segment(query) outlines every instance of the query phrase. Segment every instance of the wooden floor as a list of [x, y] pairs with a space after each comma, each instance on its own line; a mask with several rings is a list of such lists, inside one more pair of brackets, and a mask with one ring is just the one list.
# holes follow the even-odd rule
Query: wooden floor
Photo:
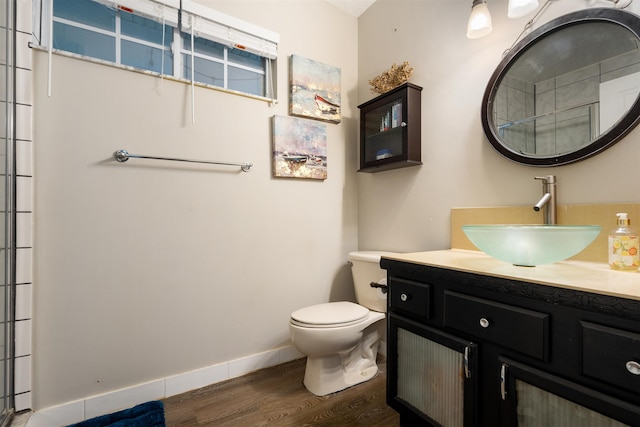
[[337, 393], [322, 397], [318, 397], [307, 391], [302, 382], [304, 374], [305, 358], [252, 373], [242, 377], [215, 384], [207, 387], [164, 399], [166, 427], [211, 426], [232, 426], [236, 427], [255, 426], [299, 427], [308, 426], [348, 426], [393, 427], [399, 426], [399, 415], [385, 404], [385, 389], [386, 367], [384, 361], [379, 362], [379, 373], [371, 380]]

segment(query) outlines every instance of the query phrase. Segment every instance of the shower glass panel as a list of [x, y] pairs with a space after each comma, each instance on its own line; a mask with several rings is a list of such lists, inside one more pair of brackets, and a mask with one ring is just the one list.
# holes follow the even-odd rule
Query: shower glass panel
[[13, 335], [15, 272], [15, 217], [14, 204], [15, 198], [14, 151], [15, 83], [15, 0], [0, 0], [0, 221], [0, 296], [0, 426], [5, 426], [9, 424], [14, 411], [13, 394]]

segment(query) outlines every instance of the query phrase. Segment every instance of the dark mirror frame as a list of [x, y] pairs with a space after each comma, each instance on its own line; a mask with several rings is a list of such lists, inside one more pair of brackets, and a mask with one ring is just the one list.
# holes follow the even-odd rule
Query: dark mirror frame
[[629, 133], [640, 121], [640, 95], [636, 100], [627, 113], [611, 128], [601, 135], [588, 145], [575, 151], [555, 156], [541, 157], [528, 156], [508, 148], [498, 134], [493, 114], [493, 102], [499, 85], [511, 66], [529, 47], [548, 36], [569, 26], [591, 22], [609, 22], [617, 24], [627, 29], [640, 40], [640, 17], [632, 13], [617, 9], [603, 8], [592, 8], [564, 15], [545, 24], [528, 35], [515, 45], [501, 61], [492, 75], [485, 91], [482, 102], [481, 119], [485, 134], [490, 144], [502, 155], [516, 162], [532, 166], [545, 167], [564, 165], [582, 160], [597, 154], [613, 145]]

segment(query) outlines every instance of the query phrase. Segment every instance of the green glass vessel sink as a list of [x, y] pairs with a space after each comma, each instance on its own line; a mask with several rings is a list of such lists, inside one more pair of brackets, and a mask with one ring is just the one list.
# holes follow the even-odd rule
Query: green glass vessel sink
[[553, 263], [567, 259], [579, 253], [592, 243], [601, 231], [601, 227], [596, 225], [464, 225], [462, 229], [471, 242], [481, 251], [494, 258], [519, 266], [533, 266]]

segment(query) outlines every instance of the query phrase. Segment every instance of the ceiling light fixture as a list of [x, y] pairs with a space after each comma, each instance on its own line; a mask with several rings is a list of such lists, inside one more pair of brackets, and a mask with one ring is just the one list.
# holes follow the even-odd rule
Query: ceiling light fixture
[[509, 0], [508, 7], [508, 18], [519, 18], [524, 16], [532, 12], [539, 7], [539, 3], [537, 0]]
[[[505, 51], [505, 54], [511, 50], [514, 46], [532, 27], [542, 12], [548, 7], [550, 3], [559, 0], [546, 0], [544, 4], [538, 9], [539, 4], [539, 0], [509, 0], [508, 9], [508, 18], [518, 18], [530, 13], [537, 9], [538, 10], [532, 19], [528, 21], [523, 30], [511, 47]], [[491, 17], [485, 0], [473, 0], [471, 15], [468, 22], [467, 31], [467, 37], [471, 39], [479, 38], [489, 34], [492, 30], [492, 26]], [[585, 0], [590, 7], [599, 1], [611, 3], [616, 8], [623, 9], [629, 6], [633, 0]]]
[[547, 0], [543, 5], [536, 13], [525, 25], [523, 30], [516, 39], [513, 43], [510, 48], [509, 48], [503, 52], [503, 56], [510, 52], [517, 43], [517, 42], [521, 40], [526, 33], [528, 33], [538, 18], [550, 4], [553, 1], [558, 1], [556, 0]]
[[492, 22], [490, 13], [485, 0], [473, 0], [472, 8], [467, 27], [467, 38], [474, 39], [482, 37], [488, 34], [492, 31]]

